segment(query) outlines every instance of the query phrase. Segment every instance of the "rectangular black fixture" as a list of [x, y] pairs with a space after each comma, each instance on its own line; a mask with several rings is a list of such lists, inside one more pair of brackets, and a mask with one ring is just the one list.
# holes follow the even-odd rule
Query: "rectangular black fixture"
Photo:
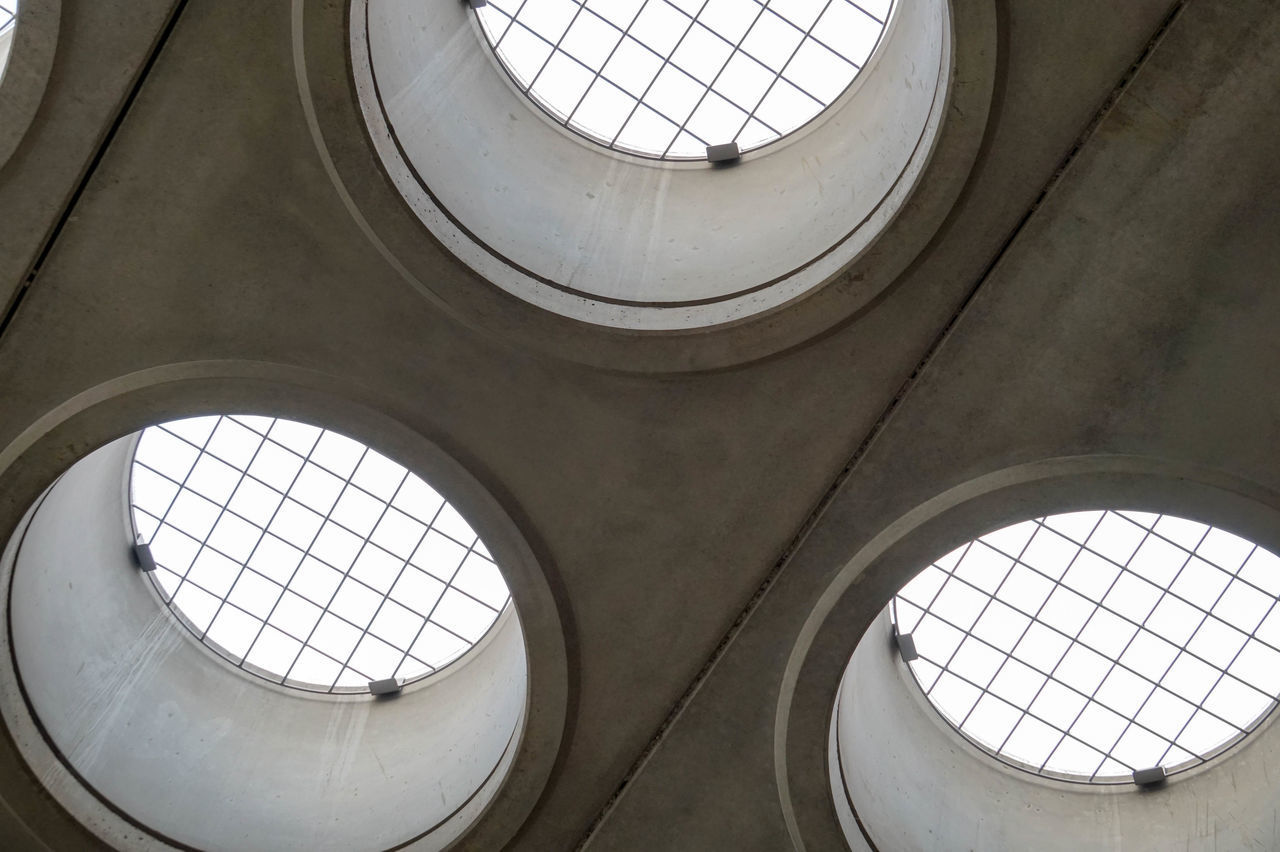
[[145, 572], [151, 572], [157, 569], [157, 565], [148, 543], [137, 542], [134, 546], [134, 555], [137, 563], [141, 570]]
[[369, 682], [368, 688], [370, 693], [376, 696], [387, 695], [398, 693], [402, 689], [401, 685], [395, 677]]
[[723, 143], [725, 144], [711, 145], [707, 146], [707, 161], [713, 163], [723, 163], [735, 161], [739, 159], [741, 155], [739, 148], [736, 142]]
[[1166, 779], [1165, 771], [1163, 767], [1158, 766], [1134, 771], [1133, 776], [1133, 782], [1139, 786], [1151, 786], [1160, 783]]
[[899, 652], [904, 662], [910, 662], [915, 660], [919, 657], [912, 635], [908, 633], [906, 634], [896, 634], [895, 637]]

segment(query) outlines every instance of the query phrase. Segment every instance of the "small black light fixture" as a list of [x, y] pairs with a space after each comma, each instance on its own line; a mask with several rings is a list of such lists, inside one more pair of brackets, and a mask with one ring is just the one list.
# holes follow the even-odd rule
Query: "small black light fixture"
[[152, 572], [156, 570], [157, 565], [149, 544], [144, 542], [139, 538], [133, 546], [133, 550], [134, 558], [139, 568], [144, 572]]
[[398, 694], [403, 687], [395, 677], [383, 679], [369, 682], [368, 687], [370, 693], [375, 696], [388, 696]]
[[904, 634], [896, 633], [895, 638], [899, 653], [903, 661], [908, 663], [918, 659], [919, 655], [912, 635], [909, 633]]
[[707, 146], [706, 151], [707, 162], [714, 164], [726, 164], [735, 162], [739, 160], [741, 156], [740, 150], [736, 142], [730, 142], [721, 144]]
[[1153, 767], [1134, 771], [1133, 776], [1133, 783], [1139, 787], [1148, 788], [1156, 786], [1163, 783], [1167, 777], [1164, 768], [1160, 766]]

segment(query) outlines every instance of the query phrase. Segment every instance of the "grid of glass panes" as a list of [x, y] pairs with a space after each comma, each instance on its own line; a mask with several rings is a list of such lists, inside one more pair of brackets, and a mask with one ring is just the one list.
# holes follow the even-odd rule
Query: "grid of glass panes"
[[190, 418], [145, 429], [139, 440], [131, 471], [132, 515], [138, 540], [149, 544], [158, 567], [151, 575], [163, 598], [201, 640], [240, 667], [272, 680], [315, 691], [361, 691], [372, 681], [395, 677], [405, 682], [428, 675], [465, 653], [488, 631], [510, 598], [503, 579], [485, 546], [461, 515], [418, 476], [369, 448], [332, 431], [281, 419], [237, 415]]
[[1167, 515], [1107, 510], [1047, 516], [1008, 527], [962, 546], [927, 568], [903, 588], [893, 603], [897, 631], [912, 636], [919, 658], [909, 664], [916, 680], [940, 714], [972, 741], [1016, 766], [1050, 776], [1095, 783], [1127, 783], [1134, 771], [1161, 766], [1169, 773], [1197, 766], [1260, 725], [1280, 697], [1280, 560], [1273, 553], [1221, 529]]
[[475, 11], [487, 40], [517, 85], [558, 122], [612, 149], [663, 159], [703, 159], [708, 145], [736, 142], [743, 152], [770, 143], [807, 123], [843, 93], [876, 49], [891, 14], [894, 0], [490, 0]]

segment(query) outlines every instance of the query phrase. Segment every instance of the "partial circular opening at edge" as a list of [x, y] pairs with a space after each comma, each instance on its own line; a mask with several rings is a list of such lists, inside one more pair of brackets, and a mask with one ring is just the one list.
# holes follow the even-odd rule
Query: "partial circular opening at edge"
[[[944, 573], [939, 590], [953, 578], [986, 588], [958, 647], [971, 636], [998, 637], [981, 624], [983, 607], [1016, 565], [1047, 572], [1050, 553], [1059, 561], [1045, 599], [1064, 589], [1089, 600], [1082, 584], [1135, 574], [1144, 581], [1164, 570], [1152, 611], [1168, 600], [1200, 610], [1197, 625], [1216, 620], [1268, 645], [1266, 623], [1280, 587], [1280, 566], [1274, 556], [1280, 500], [1260, 489], [1209, 470], [1186, 470], [1154, 460], [1125, 457], [1079, 457], [1026, 465], [960, 486], [907, 516], [853, 559], [847, 576], [865, 579], [814, 615], [819, 627], [814, 648], [855, 647], [843, 668], [822, 654], [806, 654], [796, 690], [810, 696], [824, 692], [821, 761], [814, 762], [816, 712], [792, 703], [787, 732], [796, 759], [788, 762], [790, 783], [797, 831], [806, 839], [841, 837], [851, 849], [933, 848], [942, 836], [950, 848], [1075, 850], [1082, 848], [1182, 848], [1211, 836], [1219, 849], [1274, 845], [1274, 799], [1280, 791], [1271, 768], [1280, 757], [1280, 741], [1272, 697], [1232, 708], [1211, 700], [1212, 684], [1203, 689], [1215, 713], [1239, 713], [1239, 734], [1208, 746], [1193, 764], [1141, 768], [1119, 783], [1090, 783], [1027, 770], [967, 737], [926, 698], [912, 672], [928, 643], [919, 628], [899, 633], [893, 623], [893, 594], [920, 574], [920, 564]], [[1079, 621], [1143, 599], [1135, 594], [1110, 597], [1103, 588]], [[1213, 657], [1214, 649], [1190, 629], [1176, 651], [1182, 657]], [[1240, 586], [1258, 594], [1245, 630], [1235, 624]], [[827, 785], [831, 821], [810, 801], [820, 784]], [[1242, 681], [1265, 686], [1252, 675], [1275, 678], [1274, 669], [1238, 669]], [[884, 588], [883, 609], [867, 601], [867, 590]], [[1206, 598], [1197, 595], [1207, 577], [1222, 580]], [[970, 566], [963, 558], [977, 543], [993, 552], [979, 550]], [[1224, 657], [1216, 681], [1236, 671]], [[1121, 669], [1136, 658], [1118, 654]], [[992, 677], [985, 692], [1000, 695]], [[1112, 667], [1095, 675], [1105, 684]]]
[[1268, 550], [1219, 528], [1180, 517], [1125, 510], [1096, 510], [1036, 518], [981, 536], [933, 562], [898, 593], [892, 608], [896, 632], [916, 683], [947, 722], [985, 751], [1018, 768], [1066, 780], [1097, 784], [1132, 783], [1136, 773], [1158, 769], [1161, 777], [1198, 767], [1249, 735], [1267, 718], [1280, 694], [1280, 560]]
[[2, 80], [7, 67], [9, 56], [11, 52], [17, 22], [18, 0], [0, 0], [0, 80]]

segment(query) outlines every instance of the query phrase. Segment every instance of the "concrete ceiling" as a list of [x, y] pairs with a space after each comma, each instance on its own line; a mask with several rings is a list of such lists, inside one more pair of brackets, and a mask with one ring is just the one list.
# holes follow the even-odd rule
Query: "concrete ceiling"
[[[978, 159], [954, 209], [910, 268], [874, 305], [817, 340], [761, 361], [714, 371], [655, 374], [585, 366], [464, 323], [408, 286], [353, 221], [317, 154], [297, 92], [290, 3], [142, 0], [63, 5], [55, 65], [38, 115], [14, 156], [0, 168], [0, 305], [0, 448], [77, 393], [150, 368], [186, 362], [263, 362], [314, 371], [361, 390], [366, 401], [445, 447], [497, 496], [539, 555], [562, 609], [570, 655], [571, 706], [561, 754], [544, 794], [512, 845], [532, 849], [781, 849], [790, 846], [774, 769], [774, 720], [783, 670], [799, 629], [835, 571], [891, 521], [944, 490], [995, 470], [1034, 460], [1087, 453], [1143, 454], [1208, 467], [1280, 490], [1280, 397], [1270, 376], [1279, 360], [1279, 232], [1280, 10], [1263, 0], [1039, 3], [999, 0], [995, 95]], [[378, 172], [366, 138], [326, 138], [327, 144], [365, 162], [370, 181], [355, 188], [371, 221], [389, 222], [397, 253], [431, 275], [487, 287], [431, 240]], [[15, 849], [74, 830], [9, 756], [0, 824]], [[352, 105], [350, 82], [335, 72], [317, 98]], [[92, 447], [75, 446], [36, 465], [50, 477]], [[180, 412], [158, 406], [127, 427]], [[888, 591], [872, 584], [867, 605], [882, 606]], [[508, 297], [485, 296], [500, 315]]]

